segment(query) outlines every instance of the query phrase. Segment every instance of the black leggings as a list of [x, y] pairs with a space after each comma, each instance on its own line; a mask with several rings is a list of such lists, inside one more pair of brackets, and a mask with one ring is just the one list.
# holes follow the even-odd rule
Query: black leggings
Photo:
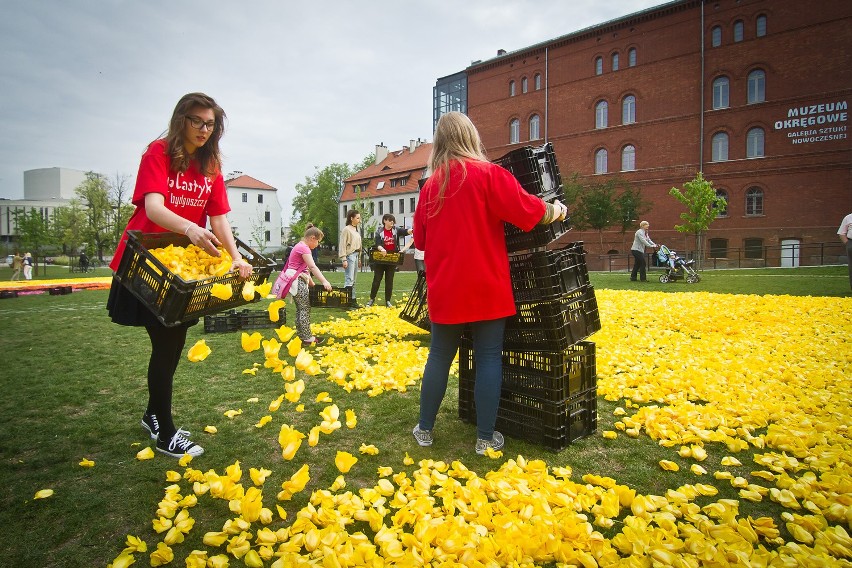
[[167, 327], [157, 324], [145, 326], [151, 342], [152, 349], [148, 369], [148, 385], [149, 397], [146, 414], [156, 414], [163, 438], [168, 439], [176, 432], [172, 417], [172, 399], [174, 376], [185, 344], [188, 326], [182, 325]]
[[385, 283], [385, 301], [390, 303], [393, 291], [393, 283], [396, 267], [396, 265], [386, 264], [374, 264], [373, 269], [374, 273], [370, 297], [373, 301], [376, 298], [382, 278], [384, 275]]
[[647, 264], [645, 258], [645, 254], [642, 252], [634, 250], [630, 250], [635, 260], [634, 266], [632, 270], [630, 279], [634, 281], [636, 280], [637, 272], [639, 272], [640, 280], [645, 282], [646, 278], [646, 268]]

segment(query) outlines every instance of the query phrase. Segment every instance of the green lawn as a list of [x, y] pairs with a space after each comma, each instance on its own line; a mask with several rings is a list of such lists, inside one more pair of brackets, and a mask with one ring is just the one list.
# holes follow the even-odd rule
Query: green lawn
[[[2, 481], [0, 566], [36, 567], [105, 566], [122, 550], [126, 534], [140, 535], [152, 549], [159, 538], [150, 525], [166, 485], [166, 470], [182, 470], [173, 459], [160, 455], [149, 461], [136, 461], [135, 454], [150, 442], [138, 423], [147, 397], [145, 377], [149, 347], [144, 330], [113, 325], [104, 311], [107, 291], [80, 291], [67, 296], [34, 295], [0, 300], [0, 356], [4, 397], [0, 401], [0, 477]], [[445, 425], [440, 444], [424, 449], [414, 444], [409, 431], [417, 421], [419, 386], [370, 398], [365, 392], [346, 392], [321, 376], [305, 378], [305, 413], [296, 413], [285, 403], [264, 430], [253, 426], [267, 411], [266, 406], [283, 392], [283, 381], [260, 371], [255, 377], [241, 373], [263, 357], [240, 350], [239, 333], [205, 334], [200, 324], [190, 330], [187, 345], [204, 338], [214, 353], [201, 364], [180, 363], [175, 388], [175, 421], [189, 430], [209, 451], [192, 466], [221, 473], [238, 459], [244, 472], [260, 466], [274, 471], [266, 483], [266, 506], [274, 508], [274, 494], [304, 461], [311, 464], [309, 489], [284, 504], [291, 516], [304, 506], [311, 490], [328, 487], [338, 474], [333, 464], [336, 451], [344, 448], [362, 460], [346, 478], [349, 489], [375, 483], [376, 467], [388, 464], [399, 472], [406, 451], [416, 461], [427, 458], [451, 462], [458, 459], [482, 476], [496, 464], [473, 453], [474, 427], [458, 421], [456, 382], [452, 382], [438, 419]], [[700, 284], [660, 284], [651, 273], [648, 284], [629, 283], [627, 273], [591, 273], [591, 282], [598, 289], [806, 296], [850, 296], [846, 267], [833, 267], [703, 272]], [[507, 457], [543, 458], [549, 465], [573, 465], [576, 479], [585, 472], [612, 476], [644, 493], [663, 494], [673, 481], [646, 465], [672, 455], [648, 437], [607, 442], [598, 435], [583, 439], [557, 454], [520, 440], [507, 439]], [[359, 417], [356, 429], [343, 428], [310, 449], [305, 442], [294, 461], [283, 461], [276, 436], [282, 423], [292, 424], [307, 433], [324, 404], [313, 402], [320, 391], [327, 391], [342, 410], [352, 407]], [[193, 510], [197, 526], [177, 548], [180, 567], [189, 550], [205, 548], [201, 541], [204, 532], [220, 530], [223, 521], [234, 516], [223, 501]], [[613, 429], [615, 402], [598, 399], [598, 432]], [[394, 300], [400, 303], [416, 277], [411, 273], [397, 274]], [[372, 273], [362, 272], [357, 278], [358, 301], [367, 300]], [[343, 309], [313, 309], [312, 317], [315, 322], [348, 315]], [[382, 449], [378, 457], [357, 454], [360, 443], [374, 443]], [[757, 514], [779, 515], [781, 508], [767, 501], [754, 509]], [[50, 267], [46, 278], [68, 278], [67, 268]], [[35, 492], [52, 487], [54, 497], [33, 501]], [[228, 409], [242, 409], [244, 414], [230, 421], [222, 415]], [[77, 466], [83, 457], [96, 461], [94, 469]], [[329, 273], [332, 284], [342, 285], [342, 272]], [[215, 437], [200, 431], [208, 424], [218, 425]], [[674, 476], [682, 483], [693, 482], [688, 471]], [[0, 268], [0, 278], [8, 279], [11, 270]], [[719, 497], [737, 498], [731, 488]], [[147, 558], [139, 557], [138, 566], [148, 566]], [[293, 308], [288, 306], [288, 323], [292, 324]], [[427, 346], [428, 334], [417, 336]]]

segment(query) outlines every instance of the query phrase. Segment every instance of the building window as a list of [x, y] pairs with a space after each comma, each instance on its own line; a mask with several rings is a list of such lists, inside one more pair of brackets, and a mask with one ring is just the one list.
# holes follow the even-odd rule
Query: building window
[[622, 104], [622, 124], [631, 124], [636, 122], [636, 109], [635, 96], [629, 95], [624, 98]]
[[600, 57], [596, 57], [595, 62], [595, 74], [598, 75], [602, 75], [603, 73], [603, 58], [599, 56]]
[[723, 189], [716, 189], [716, 197], [724, 200], [724, 205], [718, 206], [716, 213], [716, 217], [727, 217], [728, 213], [727, 209], [728, 197], [727, 192]]
[[265, 242], [270, 242], [271, 240], [271, 232], [267, 230], [266, 232], [265, 230]]
[[608, 157], [606, 149], [598, 149], [595, 154], [595, 173], [600, 174], [607, 173], [607, 159]]
[[265, 214], [265, 220], [266, 222], [270, 222], [271, 220], [271, 213], [270, 211], [266, 211]]
[[384, 208], [383, 201], [378, 201], [379, 209], [378, 213], [379, 215], [383, 215], [384, 213]]
[[709, 241], [709, 254], [710, 258], [726, 258], [728, 249], [728, 243], [727, 239], [721, 238], [711, 238]]
[[346, 216], [347, 212], [347, 206], [345, 203], [342, 208], [344, 218]]
[[389, 207], [388, 213], [391, 214], [395, 213], [394, 212], [394, 203], [392, 199], [388, 201]]
[[608, 124], [608, 103], [605, 101], [601, 101], [596, 104], [595, 121], [596, 128], [606, 128]]
[[406, 177], [392, 178], [390, 181], [390, 187], [404, 186], [406, 185], [408, 180], [410, 176], [404, 176]]
[[612, 54], [612, 71], [615, 71], [619, 69], [619, 52], [618, 54], [617, 52]]
[[522, 77], [521, 82], [521, 87], [522, 93], [527, 93], [528, 91], [528, 81], [527, 77]]
[[517, 119], [513, 119], [510, 123], [510, 144], [515, 144], [519, 142], [520, 138], [520, 121]]
[[399, 214], [402, 215], [404, 214], [404, 200], [405, 199], [401, 198], [399, 200], [398, 206], [399, 204]]
[[371, 217], [375, 215], [375, 202], [370, 202], [370, 213]]
[[718, 132], [712, 136], [712, 161], [716, 162], [721, 161], [728, 161], [728, 150], [729, 138], [727, 133], [723, 132]]
[[751, 158], [764, 157], [765, 155], [764, 151], [765, 135], [764, 130], [759, 127], [754, 127], [749, 130], [747, 134], [747, 142], [746, 157]]
[[248, 194], [246, 193], [242, 193], [241, 198], [241, 200], [243, 203], [247, 203], [248, 201]]
[[719, 26], [714, 26], [711, 31], [711, 43], [712, 47], [717, 47], [721, 45], [722, 41], [722, 28]]
[[515, 96], [515, 83], [512, 79], [509, 83], [509, 96], [511, 97]]
[[530, 140], [537, 140], [541, 138], [540, 133], [540, 119], [539, 115], [535, 114], [530, 119], [529, 124]]
[[413, 213], [414, 212], [416, 208], [416, 204], [415, 199], [416, 198], [413, 197], [409, 198], [409, 208], [411, 213]]
[[729, 79], [724, 76], [715, 78], [712, 84], [713, 98], [712, 96], [713, 109], [729, 108]]
[[745, 212], [747, 216], [756, 216], [763, 215], [764, 209], [763, 191], [759, 188], [753, 187], [747, 190], [746, 195], [746, 203]]
[[637, 63], [637, 50], [634, 48], [630, 48], [628, 51], [628, 66], [631, 67], [635, 67]]
[[261, 204], [263, 203], [263, 194], [258, 194], [258, 203]]
[[744, 241], [744, 257], [747, 259], [763, 259], [763, 239], [759, 238], [746, 238]]
[[744, 31], [744, 23], [742, 20], [738, 20], [734, 23], [733, 30], [733, 38], [734, 42], [739, 42], [743, 41]]
[[540, 90], [541, 88], [541, 74], [535, 74], [534, 77], [534, 89], [536, 90]]
[[748, 85], [747, 102], [750, 104], [764, 102], [765, 100], [765, 71], [757, 69], [749, 73], [748, 78]]
[[622, 164], [621, 171], [633, 171], [636, 169], [635, 164], [635, 147], [632, 145], [626, 145], [622, 151]]
[[764, 15], [759, 15], [756, 20], [756, 37], [764, 37], [767, 32], [767, 17]]

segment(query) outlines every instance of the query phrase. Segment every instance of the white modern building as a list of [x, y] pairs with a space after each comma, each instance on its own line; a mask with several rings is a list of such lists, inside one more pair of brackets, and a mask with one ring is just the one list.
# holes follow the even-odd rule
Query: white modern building
[[0, 198], [0, 237], [5, 242], [9, 243], [17, 233], [17, 228], [14, 215], [27, 213], [31, 209], [39, 210], [44, 219], [51, 219], [56, 208], [68, 206], [75, 196], [75, 189], [86, 180], [86, 172], [78, 170], [57, 167], [28, 170], [24, 172], [24, 199], [14, 200]]
[[281, 218], [282, 208], [277, 197], [277, 189], [241, 172], [233, 172], [227, 176], [225, 183], [231, 210], [228, 216], [234, 234], [242, 241], [261, 254], [282, 249], [282, 223]]

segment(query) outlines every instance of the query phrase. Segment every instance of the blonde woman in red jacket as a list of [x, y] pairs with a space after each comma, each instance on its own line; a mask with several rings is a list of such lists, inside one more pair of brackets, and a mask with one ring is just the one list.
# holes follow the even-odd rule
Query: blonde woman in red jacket
[[503, 335], [506, 319], [516, 313], [511, 283], [503, 222], [508, 222], [525, 231], [565, 218], [567, 208], [556, 200], [552, 205], [526, 192], [510, 172], [488, 161], [476, 128], [466, 115], [455, 111], [442, 116], [437, 125], [428, 166], [431, 174], [422, 189], [414, 217], [414, 247], [426, 252], [426, 276], [432, 339], [421, 387], [420, 419], [412, 434], [420, 446], [430, 446], [434, 440], [432, 432], [439, 407], [446, 391], [450, 365], [457, 351], [464, 325], [471, 324], [474, 355], [476, 361], [475, 400], [477, 411], [477, 439], [474, 451], [483, 455], [488, 447], [498, 450], [504, 446], [503, 436], [494, 430], [501, 388]]

